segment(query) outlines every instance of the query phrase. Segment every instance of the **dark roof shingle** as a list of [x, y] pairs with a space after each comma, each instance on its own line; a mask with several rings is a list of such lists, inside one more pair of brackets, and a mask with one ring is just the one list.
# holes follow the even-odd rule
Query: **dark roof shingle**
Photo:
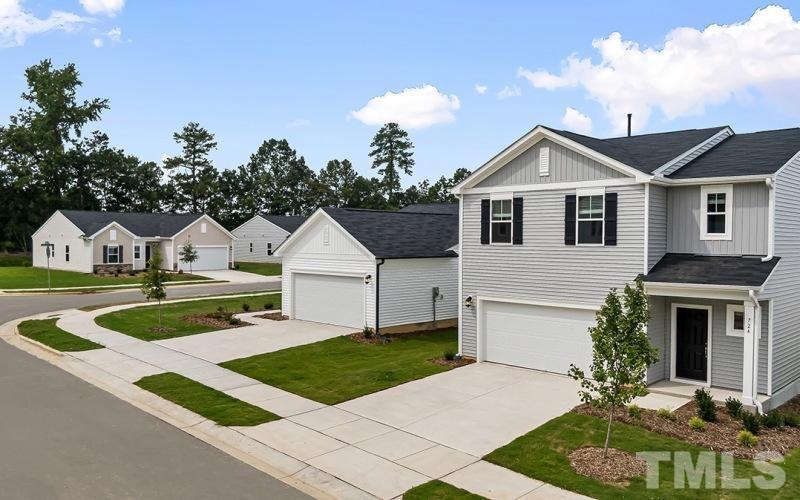
[[766, 262], [762, 262], [760, 257], [728, 256], [712, 256], [668, 253], [643, 278], [644, 282], [734, 286], [751, 287], [761, 287], [781, 258], [776, 257]]
[[405, 212], [426, 213], [443, 214], [458, 215], [459, 209], [459, 205], [456, 203], [418, 203], [416, 204], [412, 204], [402, 208], [398, 211]]
[[143, 237], [153, 237], [158, 236], [171, 237], [201, 217], [201, 214], [170, 214], [148, 213], [112, 212], [98, 211], [64, 210], [59, 211], [80, 229], [86, 236], [90, 236], [114, 221], [135, 235]]
[[283, 229], [291, 234], [306, 221], [307, 217], [303, 216], [287, 216], [263, 214], [259, 214], [262, 218]]

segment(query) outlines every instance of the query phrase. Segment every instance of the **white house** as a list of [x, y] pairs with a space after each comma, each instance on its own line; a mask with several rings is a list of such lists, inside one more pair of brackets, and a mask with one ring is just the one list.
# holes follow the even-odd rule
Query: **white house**
[[274, 255], [274, 250], [282, 243], [307, 219], [303, 216], [286, 216], [259, 214], [231, 231], [236, 239], [234, 246], [234, 256], [236, 261], [243, 262], [280, 262], [279, 258]]
[[275, 254], [283, 260], [282, 307], [285, 314], [293, 318], [360, 328], [367, 327], [383, 332], [416, 330], [454, 325], [458, 314], [458, 216], [453, 207], [446, 213], [415, 212], [412, 207], [402, 211], [387, 211], [341, 208], [323, 208], [318, 210], [276, 250]]

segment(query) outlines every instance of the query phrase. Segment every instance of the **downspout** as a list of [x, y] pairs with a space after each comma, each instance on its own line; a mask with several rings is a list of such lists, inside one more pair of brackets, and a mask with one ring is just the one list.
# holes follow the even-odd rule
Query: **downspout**
[[380, 268], [385, 262], [386, 258], [380, 258], [378, 263], [376, 264], [375, 297], [375, 335], [379, 334], [380, 330], [379, 323], [380, 301]]
[[774, 255], [774, 246], [775, 202], [775, 186], [772, 178], [767, 178], [765, 182], [768, 188], [768, 195], [769, 199], [768, 206], [768, 255], [762, 258], [762, 262], [767, 262], [773, 259]]
[[759, 414], [764, 414], [762, 405], [758, 400], [758, 389], [757, 385], [758, 369], [758, 359], [759, 355], [758, 348], [758, 342], [761, 332], [761, 317], [762, 309], [753, 289], [749, 289], [748, 292], [750, 299], [753, 303], [754, 307], [757, 312], [756, 317], [758, 321], [757, 322], [754, 329], [753, 340], [753, 368], [752, 379], [750, 382], [753, 386], [752, 390], [753, 396], [753, 402]]

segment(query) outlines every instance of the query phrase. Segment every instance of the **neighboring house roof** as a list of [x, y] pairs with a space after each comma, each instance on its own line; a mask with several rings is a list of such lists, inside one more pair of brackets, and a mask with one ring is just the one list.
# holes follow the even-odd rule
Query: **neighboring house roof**
[[677, 179], [705, 177], [719, 177], [766, 174], [773, 174], [800, 151], [800, 128], [785, 129], [732, 135], [667, 177]]
[[69, 210], [61, 210], [59, 211], [86, 235], [90, 236], [112, 223], [116, 223], [138, 236], [143, 237], [153, 237], [157, 236], [170, 237], [176, 234], [200, 218], [202, 214], [171, 214], [116, 212]]
[[458, 256], [451, 248], [458, 244], [459, 223], [457, 215], [433, 213], [422, 213], [407, 211], [391, 211], [328, 207], [321, 209], [377, 258], [453, 257]]
[[458, 215], [459, 209], [459, 205], [456, 203], [418, 203], [416, 204], [412, 204], [402, 208], [398, 211], [403, 212], [428, 213]]
[[287, 216], [263, 214], [259, 214], [262, 218], [288, 232], [292, 233], [303, 224], [308, 217], [302, 216]]
[[760, 257], [718, 256], [668, 253], [660, 260], [642, 280], [647, 283], [663, 283], [754, 287], [759, 287], [763, 285], [780, 259], [775, 257], [764, 263]]

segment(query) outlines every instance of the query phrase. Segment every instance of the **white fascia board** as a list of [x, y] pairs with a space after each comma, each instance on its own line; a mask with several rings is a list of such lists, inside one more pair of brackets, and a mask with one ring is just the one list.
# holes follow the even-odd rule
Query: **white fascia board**
[[[729, 127], [725, 127], [725, 128], [699, 144], [696, 145], [666, 163], [653, 171], [653, 175], [669, 175], [663, 173], [668, 171], [671, 167], [696, 151], [704, 147], [722, 136], [726, 137], [734, 134], [733, 130]], [[682, 168], [683, 165], [669, 172], [670, 174]]]
[[318, 220], [325, 219], [348, 236], [365, 254], [369, 258], [376, 259], [375, 255], [370, 251], [359, 241], [320, 207], [295, 231], [287, 238], [273, 251], [273, 255], [281, 257], [285, 256], [287, 248], [290, 248], [299, 238], [302, 234], [306, 233], [313, 224]]
[[645, 290], [648, 295], [659, 296], [685, 297], [711, 299], [743, 301], [748, 299], [750, 290], [755, 290], [760, 291], [761, 287], [751, 287], [743, 286], [692, 284], [660, 282], [644, 282]]
[[547, 191], [569, 189], [586, 189], [623, 186], [638, 184], [641, 183], [633, 178], [613, 178], [593, 181], [561, 182], [555, 183], [547, 183], [520, 185], [483, 187], [473, 188], [465, 188], [462, 192], [462, 194], [518, 193], [536, 191]]
[[668, 186], [681, 185], [704, 185], [723, 184], [742, 183], [763, 182], [767, 179], [773, 178], [774, 174], [757, 174], [755, 175], [729, 176], [719, 177], [687, 178], [689, 179], [672, 179], [661, 177], [654, 178], [650, 182], [656, 185]]
[[[50, 221], [56, 214], [61, 213], [60, 210], [56, 210], [51, 215], [46, 221], [45, 220], [33, 234], [32, 232], [31, 238], [35, 237], [45, 226], [46, 224], [50, 222]], [[73, 223], [70, 219], [65, 216], [64, 217], [65, 219], [77, 229], [77, 230], [82, 231], [82, 230]]]
[[141, 238], [137, 235], [136, 235], [117, 222], [114, 221], [105, 226], [91, 235], [86, 237], [89, 239], [93, 239], [99, 234], [113, 226], [115, 226], [123, 232], [125, 233], [133, 239]]
[[796, 161], [800, 155], [800, 151], [798, 151], [784, 164], [775, 172], [774, 176], [776, 176], [782, 172], [786, 167]]

